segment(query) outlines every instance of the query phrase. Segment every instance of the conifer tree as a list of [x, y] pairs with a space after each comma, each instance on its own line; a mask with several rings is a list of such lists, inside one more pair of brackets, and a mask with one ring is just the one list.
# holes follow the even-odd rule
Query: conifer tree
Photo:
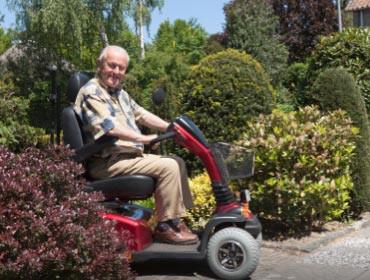
[[262, 0], [258, 1], [252, 0], [234, 0], [224, 6], [224, 10], [226, 18], [226, 22], [225, 31], [227, 35], [227, 46], [233, 48], [245, 51], [261, 62], [271, 78], [274, 84], [278, 84], [280, 74], [285, 66], [287, 58], [287, 49], [280, 41], [277, 31], [278, 19], [274, 14], [272, 9], [267, 0]]

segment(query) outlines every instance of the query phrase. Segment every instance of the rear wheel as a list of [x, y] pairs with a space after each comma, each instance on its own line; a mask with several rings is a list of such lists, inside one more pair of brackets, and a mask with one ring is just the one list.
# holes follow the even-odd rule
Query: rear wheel
[[208, 263], [212, 271], [219, 277], [225, 279], [231, 279], [235, 280], [240, 279], [245, 279], [254, 272], [259, 262], [260, 250], [258, 241], [251, 236], [248, 232], [242, 229], [238, 228], [229, 227], [216, 232], [211, 238], [208, 245], [207, 256]]

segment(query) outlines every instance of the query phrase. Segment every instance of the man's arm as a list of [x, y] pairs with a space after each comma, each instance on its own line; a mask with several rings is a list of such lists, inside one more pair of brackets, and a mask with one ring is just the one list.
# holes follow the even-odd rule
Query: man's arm
[[144, 135], [140, 134], [129, 128], [114, 127], [106, 133], [109, 137], [110, 136], [116, 137], [122, 140], [137, 142], [139, 142], [145, 144], [149, 144], [152, 140], [156, 138], [157, 136], [156, 134]]
[[143, 115], [139, 120], [140, 123], [150, 128], [157, 129], [163, 132], [165, 132], [169, 125], [170, 124], [159, 117], [150, 112], [146, 111]]

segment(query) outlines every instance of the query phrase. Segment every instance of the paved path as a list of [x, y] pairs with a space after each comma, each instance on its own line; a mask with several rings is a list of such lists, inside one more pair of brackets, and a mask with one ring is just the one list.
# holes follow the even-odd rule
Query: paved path
[[256, 280], [333, 280], [370, 280], [370, 227], [368, 227], [351, 233], [309, 253], [298, 252], [283, 252], [280, 250], [264, 248], [262, 258], [259, 267], [253, 275], [251, 279]]
[[[309, 250], [292, 249], [291, 247], [278, 246], [269, 248], [263, 247], [261, 251], [261, 256], [260, 263], [257, 269], [249, 280], [370, 280], [370, 228], [368, 225], [363, 227], [355, 228], [351, 231], [345, 231], [345, 233], [330, 240], [321, 241], [321, 245], [316, 242], [316, 246]], [[218, 279], [209, 272], [206, 264], [201, 262], [168, 262], [166, 263], [148, 263], [135, 267], [139, 274], [137, 280], [159, 280], [202, 279]]]

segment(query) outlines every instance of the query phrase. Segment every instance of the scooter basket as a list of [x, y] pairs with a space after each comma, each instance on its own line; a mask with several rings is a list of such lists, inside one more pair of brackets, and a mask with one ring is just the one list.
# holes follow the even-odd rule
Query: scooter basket
[[223, 176], [227, 181], [236, 179], [240, 179], [252, 176], [254, 172], [254, 152], [241, 146], [231, 145], [227, 143], [218, 142], [211, 144], [211, 148], [216, 161], [219, 168]]

